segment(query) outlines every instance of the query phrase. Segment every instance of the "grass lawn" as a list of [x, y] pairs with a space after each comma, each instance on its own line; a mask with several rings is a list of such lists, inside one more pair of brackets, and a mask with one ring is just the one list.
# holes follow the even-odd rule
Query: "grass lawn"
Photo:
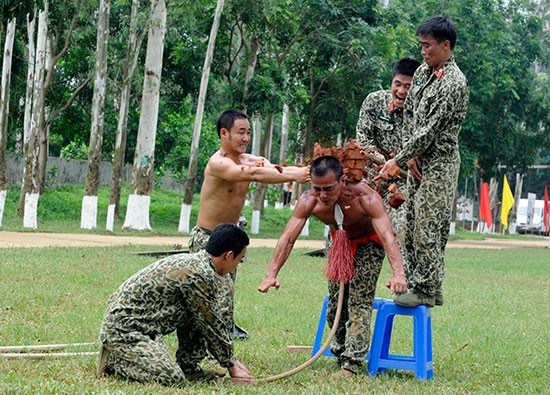
[[[177, 390], [152, 384], [129, 383], [113, 378], [95, 379], [96, 357], [85, 356], [59, 359], [0, 359], [0, 394], [329, 394], [549, 394], [548, 378], [550, 374], [550, 316], [548, 308], [550, 297], [550, 255], [547, 249], [486, 250], [470, 249], [449, 249], [447, 253], [447, 273], [445, 285], [445, 305], [433, 309], [433, 342], [435, 381], [418, 382], [410, 371], [391, 371], [373, 378], [361, 375], [349, 380], [331, 381], [329, 376], [338, 369], [333, 358], [323, 357], [306, 370], [284, 380], [252, 387], [229, 384], [196, 384]], [[150, 251], [152, 247], [121, 247], [87, 248], [0, 249], [0, 346], [95, 342], [108, 296], [130, 275], [156, 259], [135, 254], [141, 251]], [[252, 339], [235, 343], [236, 356], [248, 366], [256, 377], [261, 378], [286, 371], [304, 362], [310, 354], [288, 353], [286, 345], [312, 345], [323, 298], [327, 292], [322, 272], [325, 260], [304, 255], [307, 250], [295, 250], [280, 274], [281, 290], [262, 294], [256, 290], [265, 273], [271, 250], [258, 248], [249, 250], [247, 262], [240, 267], [237, 283], [235, 313], [236, 321], [252, 334]], [[411, 350], [411, 323], [409, 318], [396, 317], [392, 352], [407, 353]], [[385, 264], [378, 290], [379, 297], [391, 297], [383, 284], [390, 274], [389, 265]], [[175, 337], [171, 334], [167, 339], [168, 345], [175, 350]]]

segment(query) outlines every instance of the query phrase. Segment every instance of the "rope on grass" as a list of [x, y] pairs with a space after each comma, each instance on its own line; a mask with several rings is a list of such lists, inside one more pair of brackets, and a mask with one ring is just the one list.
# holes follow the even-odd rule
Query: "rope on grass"
[[0, 346], [0, 358], [7, 359], [33, 359], [54, 358], [58, 358], [78, 356], [87, 356], [98, 355], [98, 352], [48, 352], [51, 351], [57, 351], [69, 348], [74, 348], [94, 346], [98, 344], [92, 342], [87, 343], [57, 344], [30, 345], [14, 346]]
[[0, 346], [0, 354], [5, 353], [22, 353], [36, 351], [51, 351], [60, 350], [71, 347], [86, 347], [96, 345], [96, 343], [92, 342], [85, 343], [52, 344], [34, 345], [10, 346]]
[[95, 356], [99, 355], [99, 352], [64, 352], [42, 353], [36, 353], [0, 353], [0, 358], [9, 359], [34, 359], [55, 358], [59, 358], [81, 356]]

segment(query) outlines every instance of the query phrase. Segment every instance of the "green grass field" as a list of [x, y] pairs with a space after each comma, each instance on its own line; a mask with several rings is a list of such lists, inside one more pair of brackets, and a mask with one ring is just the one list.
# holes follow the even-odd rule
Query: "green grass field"
[[[547, 303], [550, 299], [550, 255], [547, 249], [484, 250], [472, 249], [448, 249], [445, 288], [445, 305], [433, 309], [433, 341], [435, 380], [426, 382], [417, 381], [410, 371], [391, 371], [373, 378], [363, 375], [347, 380], [331, 381], [330, 375], [338, 369], [333, 358], [323, 357], [306, 370], [282, 381], [250, 387], [231, 384], [194, 384], [178, 390], [151, 384], [128, 383], [114, 378], [95, 379], [96, 357], [85, 356], [55, 359], [0, 359], [0, 394], [364, 394], [549, 394], [550, 316]], [[0, 346], [91, 342], [95, 341], [108, 297], [126, 278], [155, 259], [135, 254], [141, 251], [151, 251], [151, 247], [122, 247], [87, 248], [1, 249], [0, 254]], [[253, 335], [251, 340], [235, 342], [236, 356], [248, 366], [256, 377], [262, 378], [288, 370], [304, 362], [310, 354], [287, 352], [286, 345], [312, 345], [323, 298], [326, 293], [326, 282], [323, 276], [324, 259], [305, 255], [306, 250], [295, 250], [280, 274], [281, 290], [262, 294], [256, 290], [265, 273], [271, 250], [250, 248], [246, 264], [241, 265], [237, 282], [235, 313], [236, 321]], [[411, 320], [397, 316], [391, 352], [408, 353], [411, 349]], [[392, 297], [382, 285], [391, 273], [386, 262], [378, 288], [378, 297]], [[167, 336], [168, 345], [175, 350], [175, 337]]]

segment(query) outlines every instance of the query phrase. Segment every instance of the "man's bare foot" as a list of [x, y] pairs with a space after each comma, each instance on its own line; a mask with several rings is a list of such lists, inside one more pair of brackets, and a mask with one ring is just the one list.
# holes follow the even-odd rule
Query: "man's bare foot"
[[346, 369], [341, 369], [341, 370], [333, 374], [332, 374], [331, 378], [333, 379], [348, 378], [352, 377], [356, 375], [356, 373]]

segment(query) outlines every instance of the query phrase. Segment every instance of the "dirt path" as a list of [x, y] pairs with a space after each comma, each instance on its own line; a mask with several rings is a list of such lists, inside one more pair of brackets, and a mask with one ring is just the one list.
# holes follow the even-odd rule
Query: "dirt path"
[[[177, 245], [187, 247], [188, 236], [171, 236], [167, 237], [153, 236], [148, 237], [140, 236], [120, 236], [85, 234], [52, 233], [34, 232], [18, 232], [0, 231], [0, 248], [12, 248], [25, 247], [30, 248], [74, 246], [76, 247], [126, 245], [147, 245], [164, 246], [168, 249], [174, 249]], [[452, 241], [448, 243], [448, 248], [478, 248], [493, 249], [516, 248], [550, 248], [550, 237], [535, 237], [529, 240], [519, 240], [487, 238], [483, 240], [464, 240]], [[299, 240], [295, 244], [295, 248], [304, 248], [321, 249], [325, 245], [322, 240]], [[277, 241], [276, 239], [259, 239], [251, 238], [251, 247], [263, 247], [274, 248]]]

